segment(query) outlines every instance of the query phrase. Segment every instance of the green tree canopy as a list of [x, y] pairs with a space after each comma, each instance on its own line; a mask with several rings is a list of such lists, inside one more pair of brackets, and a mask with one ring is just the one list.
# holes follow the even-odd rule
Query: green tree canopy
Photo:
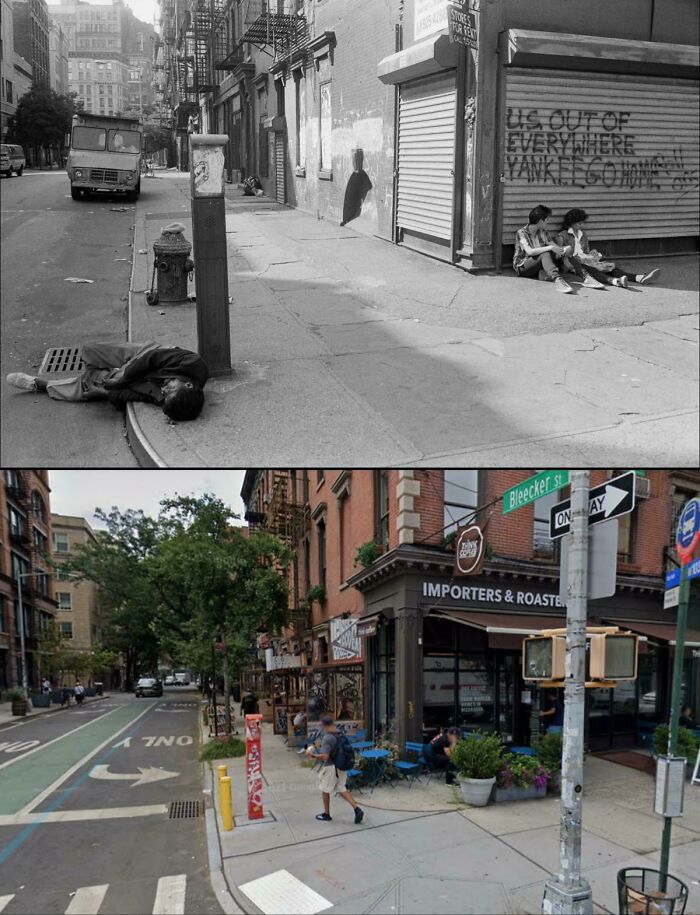
[[59, 95], [53, 89], [34, 87], [19, 99], [15, 114], [10, 120], [8, 133], [18, 142], [28, 146], [62, 146], [66, 133], [70, 132], [72, 115], [83, 106], [76, 102], [76, 95]]

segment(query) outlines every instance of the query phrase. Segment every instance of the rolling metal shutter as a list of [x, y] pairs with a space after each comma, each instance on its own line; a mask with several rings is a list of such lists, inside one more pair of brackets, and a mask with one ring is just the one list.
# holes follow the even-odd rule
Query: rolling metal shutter
[[455, 76], [421, 81], [401, 87], [399, 114], [397, 224], [400, 228], [409, 229], [448, 241], [452, 239], [454, 146], [455, 136]]
[[284, 133], [279, 131], [275, 133], [275, 163], [276, 185], [276, 201], [282, 204], [285, 204], [285, 150]]
[[541, 203], [554, 209], [550, 224], [557, 229], [564, 211], [580, 206], [590, 214], [590, 237], [604, 240], [697, 235], [699, 214], [698, 199], [698, 82], [687, 80], [515, 68], [507, 71], [503, 166], [503, 244], [512, 244], [517, 229], [526, 223], [530, 208]]

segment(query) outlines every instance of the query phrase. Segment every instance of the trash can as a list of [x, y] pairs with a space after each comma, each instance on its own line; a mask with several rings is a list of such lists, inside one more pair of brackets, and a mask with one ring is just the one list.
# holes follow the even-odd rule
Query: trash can
[[619, 909], [620, 915], [683, 915], [687, 904], [688, 888], [683, 882], [667, 874], [665, 889], [661, 890], [663, 875], [660, 871], [637, 867], [621, 869], [617, 874]]
[[98, 696], [102, 696], [103, 694], [103, 683], [98, 681], [96, 681], [94, 685], [95, 687], [96, 695]]

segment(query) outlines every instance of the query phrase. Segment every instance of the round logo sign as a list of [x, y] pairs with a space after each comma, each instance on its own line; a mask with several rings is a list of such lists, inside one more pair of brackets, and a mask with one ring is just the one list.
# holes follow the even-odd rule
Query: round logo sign
[[484, 547], [484, 539], [482, 531], [476, 524], [461, 530], [457, 538], [455, 560], [458, 571], [462, 574], [467, 575], [472, 574], [479, 569], [483, 557]]
[[694, 498], [685, 504], [679, 519], [676, 535], [676, 549], [684, 564], [690, 561], [700, 541], [700, 499]]

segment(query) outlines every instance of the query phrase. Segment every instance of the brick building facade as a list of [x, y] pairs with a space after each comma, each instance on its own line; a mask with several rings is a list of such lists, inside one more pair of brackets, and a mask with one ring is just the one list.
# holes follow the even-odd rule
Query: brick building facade
[[[39, 684], [40, 673], [37, 651], [39, 634], [56, 615], [51, 566], [52, 539], [48, 472], [43, 470], [4, 470], [0, 476], [0, 689], [22, 684], [22, 664], [20, 619], [23, 611], [27, 676], [29, 686], [36, 688]], [[22, 590], [22, 610], [20, 610], [19, 586]]]
[[92, 645], [101, 640], [102, 628], [98, 588], [95, 583], [88, 581], [73, 581], [61, 575], [60, 562], [68, 558], [76, 547], [95, 540], [95, 534], [85, 518], [52, 514], [53, 551], [58, 568], [55, 584], [55, 593], [57, 605], [57, 621], [64, 637], [71, 640], [71, 647], [78, 651], [89, 651]]
[[[264, 635], [276, 654], [299, 656], [295, 674], [280, 673], [279, 690], [285, 692], [283, 677], [293, 678], [296, 708], [305, 689], [310, 722], [325, 708], [400, 739], [420, 739], [440, 725], [497, 728], [513, 743], [530, 740], [535, 727], [538, 695], [522, 682], [520, 653], [524, 634], [564, 624], [565, 609], [559, 598], [559, 544], [549, 539], [548, 509], [567, 494], [566, 489], [504, 516], [499, 499], [504, 491], [535, 471], [417, 470], [248, 471], [242, 493], [252, 530], [260, 525], [281, 537], [297, 551], [290, 582], [292, 625], [279, 634]], [[638, 681], [609, 690], [589, 690], [588, 739], [594, 749], [635, 742], [641, 721], [661, 721], [668, 704], [675, 615], [663, 607], [663, 573], [673, 565], [672, 534], [682, 504], [700, 491], [700, 473], [651, 471], [637, 477], [637, 507], [619, 523], [616, 596], [589, 604], [589, 619], [629, 628], [643, 636]], [[451, 538], [458, 524], [477, 510], [486, 527], [487, 559], [482, 574], [472, 578], [454, 578]], [[692, 708], [700, 706], [700, 609], [693, 598], [686, 655], [685, 700]], [[593, 470], [592, 487], [618, 472]]]

